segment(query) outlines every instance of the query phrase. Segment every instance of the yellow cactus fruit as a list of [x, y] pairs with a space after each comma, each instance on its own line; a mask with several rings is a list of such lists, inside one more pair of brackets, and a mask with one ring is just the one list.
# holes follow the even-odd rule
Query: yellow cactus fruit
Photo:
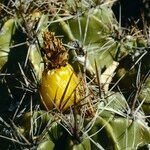
[[80, 92], [79, 94], [80, 89], [79, 84], [80, 86], [80, 81], [78, 77], [74, 71], [72, 67], [67, 61], [67, 52], [63, 46], [60, 40], [54, 36], [54, 33], [50, 32], [46, 32], [43, 37], [44, 41], [44, 47], [43, 51], [44, 55], [45, 69], [43, 72], [41, 81], [40, 86], [40, 93], [42, 102], [46, 108], [48, 110], [49, 110], [55, 107], [56, 108], [63, 111], [75, 104], [79, 101], [80, 97]]
[[41, 84], [41, 92], [42, 100], [47, 109], [52, 109], [55, 105], [56, 107], [56, 108], [65, 110], [66, 109], [71, 106], [79, 100], [79, 90], [78, 92], [79, 79], [74, 72], [73, 67], [72, 69], [71, 65], [67, 64], [66, 66], [51, 70], [45, 70], [43, 73]]

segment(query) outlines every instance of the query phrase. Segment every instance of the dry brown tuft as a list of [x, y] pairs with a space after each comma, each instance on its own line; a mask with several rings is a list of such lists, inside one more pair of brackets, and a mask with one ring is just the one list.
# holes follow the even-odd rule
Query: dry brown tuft
[[46, 68], [49, 69], [60, 68], [58, 67], [65, 66], [67, 64], [68, 60], [68, 54], [65, 48], [62, 44], [61, 40], [55, 36], [56, 35], [52, 32], [47, 32], [49, 31], [45, 32], [44, 32], [43, 36], [44, 44], [43, 50], [44, 58], [44, 63], [46, 64]]

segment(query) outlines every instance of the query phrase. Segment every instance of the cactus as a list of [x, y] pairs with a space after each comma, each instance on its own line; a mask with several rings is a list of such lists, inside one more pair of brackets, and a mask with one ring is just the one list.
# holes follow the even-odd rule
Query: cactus
[[0, 16], [1, 20], [0, 39], [0, 121], [0, 136], [1, 140], [0, 145], [2, 149], [20, 149], [55, 150], [59, 149], [72, 150], [83, 150], [112, 149], [116, 150], [129, 149], [139, 149], [150, 144], [150, 130], [148, 117], [150, 108], [149, 103], [149, 40], [145, 31], [141, 31], [134, 27], [128, 30], [121, 27], [114, 16], [113, 12], [111, 8], [114, 2], [109, 0], [103, 1], [93, 0], [81, 1], [83, 0], [52, 1], [48, 0], [42, 1], [38, 0], [29, 2], [16, 0], [8, 2], [2, 1], [0, 5]]

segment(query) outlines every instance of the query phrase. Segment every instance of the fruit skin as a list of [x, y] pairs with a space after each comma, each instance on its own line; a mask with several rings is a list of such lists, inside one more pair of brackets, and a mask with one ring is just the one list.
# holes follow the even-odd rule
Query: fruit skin
[[78, 77], [76, 75], [73, 69], [70, 64], [65, 65], [67, 66], [62, 66], [62, 67], [51, 70], [46, 70], [46, 69], [43, 71], [42, 78], [40, 86], [40, 93], [42, 101], [42, 102], [46, 108], [47, 109], [49, 110], [55, 107], [60, 110], [66, 110], [66, 109], [74, 104], [79, 101], [80, 98], [79, 93], [79, 86], [78, 86], [80, 81]]

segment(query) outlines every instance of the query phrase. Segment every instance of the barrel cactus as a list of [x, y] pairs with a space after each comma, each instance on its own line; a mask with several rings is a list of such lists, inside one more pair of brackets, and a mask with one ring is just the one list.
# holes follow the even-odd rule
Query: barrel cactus
[[135, 26], [128, 29], [121, 27], [114, 14], [112, 8], [114, 1], [108, 0], [103, 1], [97, 0], [90, 1], [75, 0], [57, 1], [46, 0], [42, 1], [38, 0], [32, 1], [15, 0], [11, 1], [1, 1], [0, 6], [0, 87], [0, 145], [2, 149], [18, 149], [57, 150], [61, 149], [70, 150], [85, 150], [110, 149], [114, 150], [147, 148], [150, 143], [150, 123], [148, 117], [150, 113], [149, 90], [149, 57], [150, 53], [149, 44], [149, 38], [146, 33], [147, 29], [141, 31]]

